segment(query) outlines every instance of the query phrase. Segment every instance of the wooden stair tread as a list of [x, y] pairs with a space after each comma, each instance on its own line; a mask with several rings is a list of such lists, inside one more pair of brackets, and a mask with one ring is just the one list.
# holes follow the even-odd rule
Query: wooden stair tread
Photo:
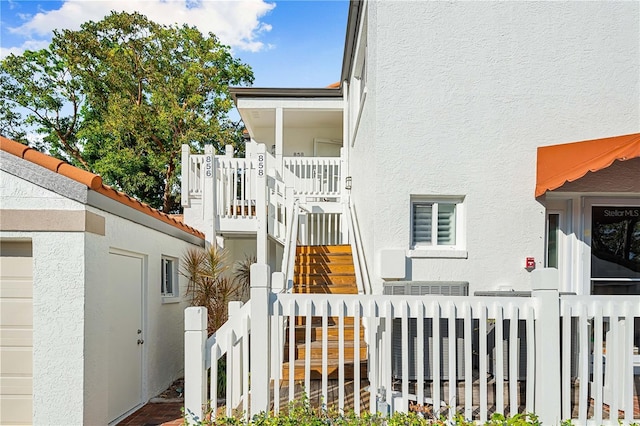
[[[294, 278], [293, 293], [322, 294], [358, 294], [354, 264], [350, 245], [335, 245], [333, 246], [297, 246], [296, 251], [296, 259], [294, 267]], [[290, 330], [286, 330], [285, 359], [283, 366], [283, 378], [289, 378], [289, 368], [293, 365], [295, 379], [303, 379], [307, 352], [310, 358], [311, 378], [322, 378], [323, 337], [327, 340], [326, 354], [327, 354], [328, 377], [337, 378], [339, 369], [339, 317], [329, 317], [327, 327], [323, 329], [321, 316], [313, 316], [310, 325], [310, 343], [307, 347], [306, 334], [307, 328], [306, 317], [297, 316], [294, 322], [294, 343], [289, 342]], [[355, 333], [353, 318], [348, 317], [344, 319], [344, 370], [346, 378], [354, 378], [354, 369], [353, 359], [355, 347], [354, 341]], [[366, 377], [368, 348], [364, 340], [364, 328], [361, 324], [359, 331], [359, 348], [361, 377]], [[291, 364], [289, 360], [290, 344], [293, 345], [295, 359]]]
[[[310, 363], [310, 379], [321, 379], [323, 369], [322, 360], [314, 360], [312, 359]], [[301, 380], [305, 379], [305, 359], [300, 360], [296, 360], [293, 364], [295, 380]], [[327, 364], [327, 377], [330, 379], [337, 379], [339, 376], [339, 366], [336, 364]], [[345, 379], [353, 379], [355, 367], [353, 362], [345, 362], [343, 365]], [[367, 360], [360, 361], [360, 378], [367, 378]], [[290, 363], [287, 362], [283, 364], [283, 374], [282, 376], [285, 380], [289, 378], [289, 373]]]
[[308, 253], [317, 254], [326, 254], [347, 253], [351, 255], [351, 245], [329, 245], [327, 246], [300, 246], [296, 247], [296, 254], [304, 254]]

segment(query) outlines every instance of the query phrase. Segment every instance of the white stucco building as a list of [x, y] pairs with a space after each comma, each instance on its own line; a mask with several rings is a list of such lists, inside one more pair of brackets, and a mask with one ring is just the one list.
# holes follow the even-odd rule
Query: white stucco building
[[[532, 269], [550, 266], [560, 269], [562, 291], [580, 294], [640, 292], [640, 226], [634, 216], [640, 207], [640, 54], [640, 2], [479, 3], [351, 1], [341, 82], [324, 89], [237, 88], [231, 91], [251, 138], [247, 151], [254, 160], [259, 144], [264, 144], [264, 168], [268, 179], [268, 239], [257, 244], [273, 270], [280, 270], [284, 237], [279, 235], [277, 207], [287, 205], [284, 187], [294, 187], [294, 196], [305, 206], [300, 215], [306, 233], [311, 229], [312, 214], [341, 214], [340, 202], [352, 205], [359, 223], [361, 259], [373, 293], [380, 294], [391, 281], [467, 282], [469, 293], [504, 290], [528, 291]], [[196, 161], [185, 154], [183, 200], [187, 222], [214, 236], [239, 258], [255, 245], [257, 220], [241, 211], [238, 204], [255, 205], [255, 190], [248, 175], [252, 165], [233, 166], [230, 157], [219, 156], [213, 168], [215, 183], [205, 190]], [[628, 226], [611, 241], [594, 241], [594, 235]], [[598, 142], [562, 148], [558, 145], [605, 138]], [[618, 222], [604, 219], [605, 210], [620, 214]], [[233, 185], [225, 173], [234, 168], [239, 177]], [[622, 253], [613, 246], [627, 244]]]
[[[207, 396], [200, 391], [208, 373], [197, 369], [204, 357], [215, 372], [214, 354], [239, 353], [250, 341], [251, 362], [235, 366], [226, 405], [250, 407], [252, 414], [270, 408], [283, 384], [292, 390], [301, 379], [308, 390], [316, 377], [323, 403], [348, 406], [344, 385], [353, 378], [353, 410], [406, 411], [416, 407], [449, 416], [455, 412], [470, 420], [486, 421], [493, 413], [537, 412], [545, 425], [571, 419], [578, 424], [637, 423], [640, 319], [640, 2], [508, 2], [350, 1], [341, 81], [327, 88], [235, 88], [231, 92], [250, 137], [245, 160], [208, 151], [198, 156], [183, 150], [183, 203], [186, 220], [238, 257], [254, 246], [257, 259], [251, 301], [202, 347], [201, 312], [193, 310], [191, 375], [187, 374], [187, 404], [197, 410]], [[338, 390], [328, 391], [328, 378], [339, 378]], [[369, 407], [360, 407], [360, 392], [369, 396]], [[270, 354], [267, 359], [255, 357], [255, 347]]]
[[163, 390], [183, 373], [183, 310], [188, 304], [184, 297], [185, 280], [178, 272], [180, 258], [187, 249], [204, 245], [204, 235], [178, 221], [102, 184], [101, 178], [5, 138], [0, 138], [0, 332], [0, 355], [2, 359], [2, 383], [0, 387], [0, 424], [109, 424], [122, 418]]

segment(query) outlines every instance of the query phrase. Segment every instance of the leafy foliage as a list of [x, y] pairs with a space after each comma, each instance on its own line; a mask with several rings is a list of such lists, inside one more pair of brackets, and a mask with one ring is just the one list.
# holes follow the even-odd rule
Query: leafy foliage
[[196, 28], [187, 26], [163, 26], [150, 21], [143, 14], [113, 13], [101, 21], [84, 23], [79, 31], [55, 31], [50, 47], [36, 52], [28, 51], [19, 56], [11, 55], [3, 60], [0, 75], [0, 131], [6, 136], [25, 143], [29, 132], [37, 132], [43, 139], [35, 147], [100, 175], [106, 182], [154, 206], [169, 212], [177, 211], [181, 144], [188, 144], [197, 151], [210, 142], [219, 150], [226, 144], [240, 145], [241, 129], [226, 116], [233, 105], [228, 93], [229, 85], [251, 84], [254, 76], [248, 66], [233, 58], [228, 47], [221, 44], [214, 34], [203, 35]]
[[[460, 413], [456, 415], [450, 420], [444, 416], [435, 416], [411, 411], [407, 413], [396, 412], [390, 416], [386, 416], [379, 413], [373, 414], [366, 412], [357, 415], [353, 411], [341, 412], [336, 409], [328, 409], [314, 408], [311, 404], [307, 395], [303, 394], [300, 400], [292, 401], [287, 408], [277, 415], [270, 413], [260, 413], [248, 421], [244, 421], [240, 415], [235, 417], [220, 417], [214, 420], [204, 420], [196, 419], [189, 413], [185, 413], [185, 423], [198, 425], [277, 426], [363, 426], [367, 425], [382, 426], [411, 426], [444, 425], [467, 426], [479, 424], [464, 418]], [[499, 425], [510, 426], [541, 425], [536, 415], [531, 413], [520, 413], [509, 417], [496, 413], [484, 424], [488, 426]], [[210, 412], [205, 418], [210, 419]]]

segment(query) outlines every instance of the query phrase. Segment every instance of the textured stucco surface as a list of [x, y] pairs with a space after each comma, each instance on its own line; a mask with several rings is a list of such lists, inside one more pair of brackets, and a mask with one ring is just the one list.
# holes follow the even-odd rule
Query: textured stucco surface
[[[34, 424], [81, 424], [83, 420], [84, 331], [83, 326], [85, 298], [84, 291], [84, 232], [1, 232], [0, 238], [27, 238], [32, 240], [33, 260], [33, 344], [33, 416]], [[0, 204], [4, 209], [32, 210], [82, 210], [84, 205], [0, 170]]]
[[84, 233], [32, 233], [34, 272], [33, 276], [34, 290], [34, 394], [33, 398], [34, 416], [34, 424], [83, 424], [84, 402], [83, 382], [84, 370], [84, 338], [83, 320], [85, 313], [85, 297], [84, 290], [85, 274], [83, 262], [84, 254]]
[[[87, 398], [84, 424], [96, 424], [106, 417], [108, 390], [106, 385], [108, 372], [106, 356], [108, 352], [106, 347], [107, 341], [100, 336], [106, 336], [107, 330], [105, 306], [106, 286], [109, 280], [109, 271], [105, 271], [109, 251], [115, 249], [144, 257], [143, 300], [143, 397], [144, 401], [155, 396], [181, 375], [183, 368], [183, 311], [189, 304], [184, 296], [176, 303], [163, 303], [161, 295], [161, 259], [163, 255], [180, 259], [191, 244], [111, 214], [89, 207], [89, 211], [104, 215], [106, 220], [106, 237], [86, 234], [85, 264], [87, 280], [86, 295], [87, 307], [85, 329], [86, 343], [85, 382]], [[187, 285], [185, 278], [179, 274], [179, 288], [182, 295]]]
[[[637, 36], [640, 32], [640, 2], [369, 2], [368, 7], [367, 74], [367, 97], [356, 141], [351, 154], [352, 194], [357, 206], [368, 262], [372, 263], [379, 249], [410, 249], [410, 195], [449, 195], [465, 197], [468, 259], [407, 258], [407, 279], [470, 281], [471, 291], [495, 289], [499, 286], [521, 289], [529, 288], [529, 274], [524, 268], [524, 258], [532, 255], [542, 267], [545, 223], [543, 206], [534, 198], [536, 147], [629, 133], [640, 132], [640, 47]], [[382, 283], [370, 266], [374, 283]]]
[[87, 186], [74, 180], [11, 154], [4, 151], [0, 151], [0, 162], [3, 172], [7, 172], [30, 182], [36, 182], [39, 186], [52, 191], [57, 194], [79, 202], [86, 202], [87, 196]]
[[[3, 170], [0, 170], [0, 205], [2, 209], [59, 210], [77, 210], [82, 209], [82, 204], [76, 201], [67, 198], [56, 193], [17, 177]], [[44, 171], [55, 175], [55, 173], [46, 170]], [[4, 169], [5, 163], [2, 164]], [[71, 182], [71, 180], [63, 177]]]
[[[179, 259], [190, 244], [179, 239], [106, 212], [69, 199], [6, 172], [0, 170], [0, 205], [7, 210], [84, 210], [105, 217], [105, 236], [83, 232], [30, 232], [2, 231], [0, 236], [2, 240], [31, 239], [33, 248], [34, 316], [34, 424], [107, 424], [107, 349], [105, 313], [108, 277], [107, 258], [110, 250], [117, 249], [140, 254], [145, 258], [143, 310], [145, 343], [143, 353], [143, 402], [160, 392], [183, 372], [183, 311], [188, 303], [183, 296], [177, 303], [163, 303], [160, 292], [161, 256], [166, 255]], [[180, 275], [180, 289], [183, 293], [187, 283]]]

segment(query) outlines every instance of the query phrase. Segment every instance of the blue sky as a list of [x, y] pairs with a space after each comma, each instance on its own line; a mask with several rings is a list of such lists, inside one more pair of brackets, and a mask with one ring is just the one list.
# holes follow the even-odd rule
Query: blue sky
[[340, 76], [348, 9], [348, 0], [313, 1], [217, 0], [66, 0], [60, 1], [20, 0], [0, 0], [0, 57], [12, 53], [20, 53], [26, 49], [38, 49], [47, 46], [53, 29], [78, 29], [80, 24], [88, 20], [98, 20], [111, 10], [137, 11], [162, 24], [185, 23], [196, 26], [204, 32], [212, 31], [226, 44], [231, 46], [235, 56], [252, 66], [255, 76], [254, 87], [324, 87], [339, 80]]

